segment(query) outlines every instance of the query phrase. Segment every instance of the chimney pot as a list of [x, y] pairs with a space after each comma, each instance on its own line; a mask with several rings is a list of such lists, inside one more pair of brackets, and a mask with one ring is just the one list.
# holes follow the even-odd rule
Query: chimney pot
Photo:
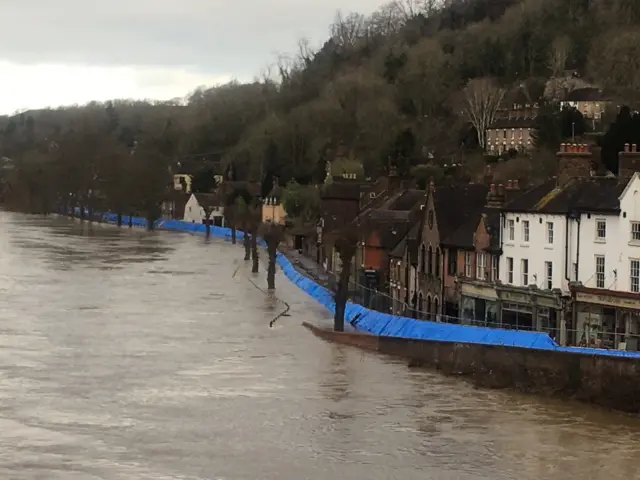
[[518, 190], [519, 188], [519, 182], [517, 179], [513, 181], [513, 188], [514, 190]]
[[630, 151], [630, 147], [629, 143], [625, 143], [624, 147], [624, 151], [625, 153], [629, 153]]
[[633, 153], [637, 153], [637, 144], [632, 144], [631, 147], [631, 152]]
[[504, 195], [504, 186], [503, 184], [499, 184], [497, 188], [497, 191], [499, 195]]
[[561, 153], [565, 153], [567, 148], [566, 149], [567, 145], [565, 143], [561, 143], [560, 146], [560, 148], [559, 152]]
[[492, 183], [490, 185], [490, 193], [495, 193], [495, 185], [496, 184]]
[[511, 190], [512, 188], [512, 180], [508, 180], [506, 186], [507, 190]]

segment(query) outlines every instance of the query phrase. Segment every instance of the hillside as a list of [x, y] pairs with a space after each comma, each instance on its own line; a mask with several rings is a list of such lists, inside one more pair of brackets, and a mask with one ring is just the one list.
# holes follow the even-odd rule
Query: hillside
[[[376, 177], [393, 164], [405, 172], [417, 165], [476, 164], [480, 130], [469, 112], [469, 101], [483, 85], [482, 93], [500, 92], [501, 103], [509, 102], [512, 91], [533, 103], [550, 104], [577, 86], [597, 84], [635, 106], [640, 100], [640, 13], [635, 0], [406, 0], [384, 5], [369, 18], [356, 13], [336, 16], [331, 36], [317, 52], [301, 41], [294, 56], [280, 58], [251, 84], [231, 83], [193, 92], [184, 106], [174, 104], [119, 101], [73, 108], [30, 112], [2, 121], [1, 154], [15, 159], [53, 156], [50, 151], [43, 153], [43, 141], [79, 142], [83, 135], [113, 137], [123, 145], [141, 141], [150, 149], [152, 144], [170, 158], [213, 158], [233, 167], [234, 177], [261, 181], [267, 190], [274, 175], [284, 182], [294, 177], [302, 183], [323, 180], [326, 161], [332, 159], [339, 144], [348, 151], [349, 157], [363, 163], [366, 176]], [[87, 146], [82, 152], [85, 159], [106, 155]], [[534, 176], [539, 170], [529, 161], [528, 171]]]

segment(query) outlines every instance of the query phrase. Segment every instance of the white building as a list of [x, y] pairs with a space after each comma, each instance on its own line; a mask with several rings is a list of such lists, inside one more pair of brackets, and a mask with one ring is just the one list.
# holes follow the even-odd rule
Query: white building
[[205, 208], [212, 209], [209, 218], [214, 226], [225, 226], [224, 213], [224, 208], [221, 203], [218, 195], [205, 193], [196, 193], [191, 195], [185, 206], [183, 221], [193, 223], [200, 223], [204, 224], [206, 221], [206, 215]]
[[[559, 152], [560, 172], [558, 180], [551, 180], [523, 194], [505, 205], [501, 231], [502, 256], [500, 262], [500, 279], [502, 283], [521, 289], [521, 296], [513, 302], [501, 305], [504, 316], [515, 312], [516, 326], [541, 328], [559, 325], [559, 340], [571, 343], [638, 350], [639, 345], [640, 319], [640, 178], [637, 172], [628, 178], [636, 162], [640, 165], [640, 153], [628, 149], [620, 154], [620, 177], [594, 177], [590, 168], [594, 159], [585, 146], [566, 145]], [[553, 295], [557, 296], [555, 316], [540, 300]], [[556, 308], [570, 303], [572, 308]]]

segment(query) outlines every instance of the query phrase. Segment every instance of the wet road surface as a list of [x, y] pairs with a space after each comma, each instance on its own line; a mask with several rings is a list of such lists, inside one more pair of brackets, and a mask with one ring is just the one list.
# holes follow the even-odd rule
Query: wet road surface
[[[477, 390], [461, 380], [410, 368], [399, 361], [320, 341], [300, 326], [301, 321], [330, 322], [327, 313], [278, 274], [276, 298], [267, 296], [250, 282], [251, 276], [242, 261], [242, 247], [200, 237], [164, 232], [149, 233], [100, 225], [86, 226], [71, 220], [22, 216], [0, 212], [0, 479], [42, 479], [222, 479], [226, 480], [425, 479], [628, 479], [640, 477], [640, 420], [578, 404], [523, 396], [510, 392]], [[281, 318], [272, 330], [267, 323], [284, 308], [278, 298], [291, 303], [291, 316]], [[263, 272], [253, 281], [262, 288], [266, 282]]]

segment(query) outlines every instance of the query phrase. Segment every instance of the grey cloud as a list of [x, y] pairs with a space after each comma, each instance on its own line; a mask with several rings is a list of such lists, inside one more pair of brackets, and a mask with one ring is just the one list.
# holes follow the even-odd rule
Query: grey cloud
[[[182, 66], [193, 68], [201, 72], [249, 77], [273, 60], [276, 52], [294, 52], [297, 39], [308, 36], [318, 46], [328, 35], [329, 26], [336, 10], [345, 8], [338, 0], [288, 0], [260, 1], [185, 0], [174, 2], [167, 0], [112, 0], [108, 2], [93, 0], [22, 0], [18, 2], [0, 2], [0, 18], [4, 19], [0, 35], [0, 59], [21, 63], [76, 63], [98, 65]], [[349, 3], [349, 9], [368, 14], [380, 5], [381, 0], [354, 0]]]

